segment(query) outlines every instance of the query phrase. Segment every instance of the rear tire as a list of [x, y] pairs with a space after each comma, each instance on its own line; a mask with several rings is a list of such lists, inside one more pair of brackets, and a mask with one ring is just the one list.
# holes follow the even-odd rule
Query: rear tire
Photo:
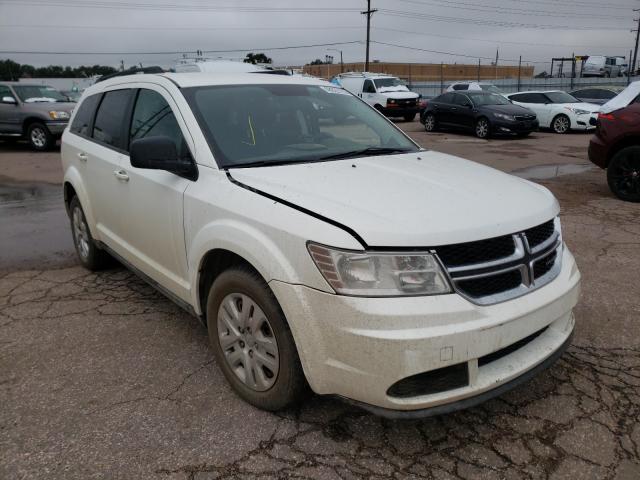
[[261, 276], [247, 266], [237, 266], [225, 271], [218, 276], [211, 287], [207, 301], [207, 321], [210, 341], [218, 366], [236, 393], [247, 402], [259, 408], [270, 411], [277, 411], [296, 404], [306, 397], [309, 389], [289, 326], [275, 297]]
[[39, 151], [46, 151], [51, 149], [55, 144], [56, 140], [45, 125], [41, 123], [32, 123], [27, 130], [27, 139], [32, 149]]
[[554, 133], [560, 134], [564, 134], [570, 131], [571, 123], [569, 117], [563, 114], [558, 115], [552, 120], [551, 127]]
[[432, 132], [436, 130], [437, 129], [437, 125], [435, 116], [431, 113], [427, 113], [424, 118], [424, 124], [426, 133], [427, 132]]
[[75, 248], [82, 266], [91, 271], [101, 270], [112, 262], [112, 257], [106, 252], [98, 248], [92, 236], [83, 210], [77, 196], [73, 196], [69, 206], [69, 213], [71, 224], [72, 235]]
[[607, 169], [607, 180], [609, 187], [614, 194], [622, 200], [632, 202], [640, 202], [640, 146], [631, 146], [623, 149], [616, 153], [610, 162]]

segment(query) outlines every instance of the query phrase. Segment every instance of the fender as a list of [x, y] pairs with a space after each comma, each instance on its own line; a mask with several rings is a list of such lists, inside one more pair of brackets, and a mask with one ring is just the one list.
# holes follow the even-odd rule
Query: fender
[[[188, 246], [188, 258], [192, 304], [197, 313], [202, 315], [198, 288], [203, 260], [208, 251], [219, 249], [227, 250], [236, 254], [243, 258], [257, 270], [267, 283], [274, 280], [292, 284], [301, 284], [304, 277], [306, 285], [329, 293], [333, 292], [311, 260], [304, 246], [300, 247], [300, 242], [283, 243], [282, 247], [277, 245], [270, 237], [258, 229], [246, 223], [230, 219], [219, 219], [211, 222], [200, 229]], [[308, 268], [295, 268], [287, 257], [300, 258], [293, 252], [302, 248], [301, 253], [309, 257]], [[285, 255], [283, 250], [289, 251], [289, 255]]]
[[74, 189], [78, 197], [85, 215], [86, 220], [90, 230], [91, 236], [96, 240], [100, 241], [98, 229], [97, 230], [92, 208], [91, 203], [80, 174], [76, 166], [70, 164], [65, 173], [63, 185], [69, 183]]

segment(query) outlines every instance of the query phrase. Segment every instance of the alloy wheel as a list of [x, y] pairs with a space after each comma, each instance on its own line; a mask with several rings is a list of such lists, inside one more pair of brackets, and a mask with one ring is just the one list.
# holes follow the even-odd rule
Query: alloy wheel
[[609, 177], [616, 189], [621, 195], [631, 197], [636, 196], [640, 196], [640, 157], [628, 155], [621, 160], [611, 165], [610, 168]]
[[557, 133], [566, 133], [569, 129], [570, 123], [569, 119], [565, 116], [560, 116], [555, 119], [554, 124], [554, 131]]
[[86, 260], [89, 255], [89, 240], [88, 229], [84, 215], [80, 208], [75, 208], [72, 215], [73, 225], [73, 235], [77, 250], [82, 259]]
[[476, 127], [476, 133], [477, 137], [482, 138], [486, 138], [488, 134], [489, 130], [489, 125], [486, 119], [481, 119], [477, 122]]
[[425, 119], [425, 130], [428, 131], [433, 131], [435, 127], [435, 119], [433, 115], [428, 115]]
[[31, 139], [32, 144], [39, 148], [44, 148], [46, 144], [47, 140], [47, 136], [45, 131], [40, 127], [36, 127], [31, 130], [30, 140]]
[[226, 362], [229, 367], [245, 386], [255, 391], [265, 391], [269, 389], [275, 384], [279, 369], [279, 352], [277, 342], [270, 323], [263, 311], [249, 296], [239, 293], [233, 293], [226, 296], [220, 304], [217, 317], [218, 339]]

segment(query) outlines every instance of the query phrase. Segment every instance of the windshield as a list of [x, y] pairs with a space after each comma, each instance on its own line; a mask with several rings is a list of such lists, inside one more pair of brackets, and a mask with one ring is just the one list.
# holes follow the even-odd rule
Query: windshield
[[333, 86], [285, 85], [243, 85], [198, 87], [183, 89], [219, 165], [224, 168], [247, 166], [258, 166], [326, 160], [330, 159], [414, 151], [420, 150], [415, 144], [377, 112], [362, 101], [341, 88]]
[[397, 78], [391, 77], [393, 78], [383, 78], [375, 79], [374, 81], [376, 88], [387, 87], [391, 87], [404, 86], [404, 84]]
[[549, 92], [544, 94], [550, 99], [551, 103], [580, 103], [582, 102], [571, 95], [565, 92]]
[[490, 93], [479, 93], [467, 92], [467, 94], [471, 99], [475, 106], [494, 105], [507, 105], [511, 103], [511, 102], [501, 95]]
[[14, 85], [14, 89], [16, 93], [22, 101], [27, 103], [44, 102], [67, 102], [66, 97], [53, 88], [48, 86], [30, 85], [21, 86], [19, 85]]
[[490, 84], [480, 84], [480, 86], [483, 91], [487, 91], [493, 93], [501, 93], [501, 90], [495, 86]]

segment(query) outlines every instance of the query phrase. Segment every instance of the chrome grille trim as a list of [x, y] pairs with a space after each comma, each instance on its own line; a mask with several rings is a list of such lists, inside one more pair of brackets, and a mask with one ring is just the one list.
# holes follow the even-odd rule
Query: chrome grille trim
[[[554, 221], [554, 231], [550, 237], [534, 248], [530, 248], [524, 231], [516, 233], [512, 235], [515, 247], [515, 252], [507, 257], [496, 260], [453, 267], [445, 268], [451, 284], [456, 292], [474, 304], [485, 306], [499, 303], [513, 299], [534, 291], [555, 279], [560, 272], [562, 264], [562, 249], [563, 245], [559, 220], [557, 217]], [[513, 288], [493, 294], [482, 296], [473, 296], [464, 291], [459, 284], [465, 281], [486, 279], [515, 270], [519, 271], [521, 280], [520, 284]], [[546, 260], [553, 256], [553, 264], [548, 271], [536, 279], [534, 275], [534, 268], [537, 262]], [[437, 254], [437, 247], [434, 252]], [[551, 255], [555, 252], [555, 256]]]

